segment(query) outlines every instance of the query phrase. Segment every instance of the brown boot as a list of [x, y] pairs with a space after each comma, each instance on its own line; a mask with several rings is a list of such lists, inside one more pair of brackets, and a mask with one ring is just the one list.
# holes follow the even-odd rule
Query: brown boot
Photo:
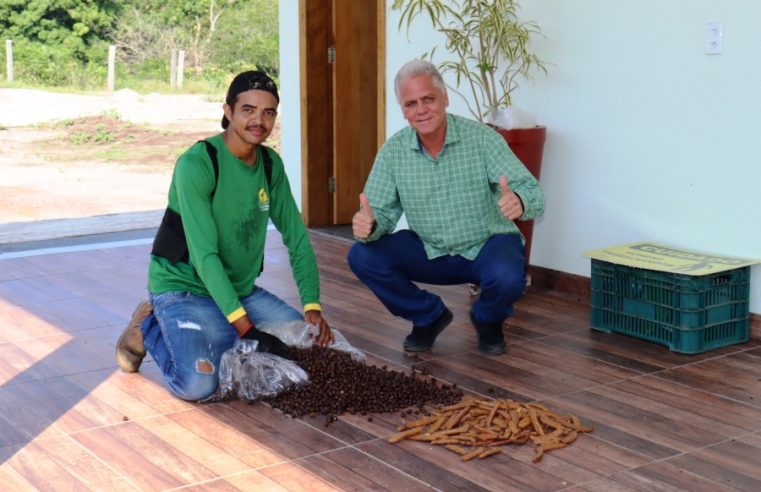
[[142, 333], [140, 328], [142, 321], [152, 312], [152, 306], [148, 301], [143, 301], [138, 304], [133, 313], [132, 318], [117, 342], [115, 352], [116, 360], [119, 366], [124, 372], [131, 373], [137, 372], [146, 353], [143, 343]]

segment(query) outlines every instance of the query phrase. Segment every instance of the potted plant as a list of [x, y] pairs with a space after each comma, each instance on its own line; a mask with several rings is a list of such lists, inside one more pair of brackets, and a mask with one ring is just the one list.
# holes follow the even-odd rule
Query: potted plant
[[[519, 5], [517, 0], [394, 0], [392, 10], [400, 11], [399, 29], [406, 25], [407, 33], [418, 15], [423, 14], [429, 19], [434, 29], [444, 35], [446, 51], [450, 58], [438, 64], [440, 72], [454, 75], [454, 85], [448, 84], [449, 89], [463, 98], [473, 116], [481, 122], [493, 124], [500, 112], [511, 105], [513, 92], [518, 88], [521, 81], [530, 80], [536, 71], [547, 73], [545, 62], [529, 50], [532, 36], [541, 35], [540, 27], [533, 21], [520, 21], [517, 16]], [[540, 175], [542, 154], [546, 132], [545, 126], [533, 126], [529, 128], [503, 129], [494, 127], [504, 137], [515, 154], [538, 180]], [[526, 240], [526, 259], [528, 264], [530, 253], [533, 223], [516, 222]], [[433, 60], [436, 50], [435, 46], [430, 52], [422, 56]]]

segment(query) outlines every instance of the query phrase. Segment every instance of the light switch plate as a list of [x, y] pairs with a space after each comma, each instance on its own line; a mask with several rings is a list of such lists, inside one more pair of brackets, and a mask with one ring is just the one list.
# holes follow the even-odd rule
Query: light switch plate
[[723, 27], [721, 23], [713, 22], [706, 23], [706, 35], [705, 54], [721, 54], [723, 46]]

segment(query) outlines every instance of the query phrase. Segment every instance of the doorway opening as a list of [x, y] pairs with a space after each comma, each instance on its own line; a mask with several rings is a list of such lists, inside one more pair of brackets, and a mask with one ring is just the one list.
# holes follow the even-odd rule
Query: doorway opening
[[363, 0], [359, 9], [357, 0], [335, 0], [316, 2], [301, 0], [300, 4], [302, 151], [302, 214], [308, 228], [322, 228], [349, 224], [358, 207], [358, 199], [373, 163], [375, 154], [385, 138], [385, 0]]

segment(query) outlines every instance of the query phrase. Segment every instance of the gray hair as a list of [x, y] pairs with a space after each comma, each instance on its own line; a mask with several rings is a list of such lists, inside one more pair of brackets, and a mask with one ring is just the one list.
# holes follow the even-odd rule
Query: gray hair
[[400, 86], [402, 82], [408, 79], [424, 75], [430, 76], [434, 85], [446, 93], [446, 85], [437, 67], [432, 63], [426, 60], [418, 59], [413, 59], [402, 66], [397, 73], [394, 82], [394, 89], [396, 97], [398, 103], [401, 104], [400, 93]]

